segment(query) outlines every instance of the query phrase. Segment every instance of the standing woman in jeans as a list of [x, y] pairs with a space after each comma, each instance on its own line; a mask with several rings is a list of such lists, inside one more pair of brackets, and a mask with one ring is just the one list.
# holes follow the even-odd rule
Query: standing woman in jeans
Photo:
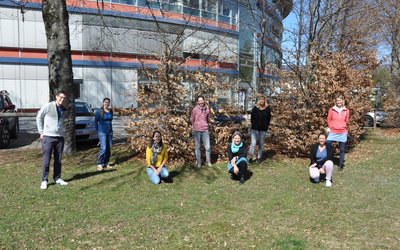
[[202, 164], [201, 163], [201, 149], [200, 151], [201, 142], [202, 140], [204, 145], [206, 153], [206, 160], [207, 166], [212, 167], [211, 160], [211, 151], [209, 133], [208, 126], [210, 119], [210, 110], [207, 104], [206, 104], [203, 96], [198, 96], [197, 100], [197, 104], [192, 111], [191, 116], [192, 129], [195, 143], [195, 147], [196, 163], [198, 168], [201, 168]]
[[101, 108], [96, 110], [95, 119], [95, 125], [97, 132], [98, 130], [98, 135], [100, 143], [100, 150], [98, 155], [97, 166], [97, 171], [101, 171], [105, 168], [111, 168], [109, 164], [109, 160], [111, 155], [111, 150], [113, 134], [112, 128], [113, 112], [110, 107], [110, 99], [106, 97], [103, 99], [103, 103]]
[[333, 143], [331, 142], [339, 142], [340, 153], [339, 160], [339, 171], [343, 171], [344, 165], [345, 147], [347, 140], [347, 133], [348, 135], [347, 127], [349, 119], [349, 110], [344, 106], [345, 102], [344, 101], [343, 96], [337, 96], [336, 99], [335, 105], [329, 110], [327, 120], [328, 125], [329, 129], [329, 134], [327, 140], [328, 145]]
[[258, 149], [257, 162], [261, 164], [265, 137], [270, 123], [271, 117], [271, 112], [270, 108], [266, 102], [266, 98], [264, 96], [260, 96], [257, 105], [252, 109], [251, 116], [251, 143], [249, 155], [250, 155], [250, 161], [252, 162], [256, 161], [253, 158], [256, 144], [258, 145]]

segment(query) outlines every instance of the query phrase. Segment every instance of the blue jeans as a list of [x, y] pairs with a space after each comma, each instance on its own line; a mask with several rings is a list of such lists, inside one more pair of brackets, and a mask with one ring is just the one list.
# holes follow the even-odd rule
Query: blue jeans
[[[346, 142], [339, 142], [339, 148], [340, 152], [339, 159], [339, 166], [343, 166], [345, 155], [345, 148]], [[326, 143], [331, 144], [334, 142], [332, 141], [326, 141]]]
[[148, 167], [147, 169], [147, 173], [149, 177], [151, 182], [156, 185], [157, 184], [159, 184], [161, 180], [161, 178], [166, 179], [164, 178], [168, 178], [169, 174], [169, 173], [168, 169], [164, 166], [161, 170], [159, 175], [155, 173], [151, 167]]
[[253, 130], [252, 128], [251, 133], [251, 144], [249, 154], [251, 158], [253, 157], [255, 149], [256, 143], [258, 146], [258, 154], [257, 159], [261, 159], [263, 151], [265, 138], [267, 131]]
[[197, 164], [201, 164], [201, 150], [200, 152], [201, 141], [202, 139], [205, 148], [206, 154], [206, 160], [207, 162], [211, 162], [211, 150], [210, 145], [209, 132], [207, 131], [199, 132], [201, 131], [193, 131], [194, 138], [195, 142], [195, 152], [197, 163]]
[[98, 135], [100, 143], [100, 150], [98, 154], [98, 155], [97, 165], [100, 165], [104, 167], [108, 165], [109, 163], [110, 158], [111, 154], [111, 150], [113, 134], [111, 133], [99, 132]]

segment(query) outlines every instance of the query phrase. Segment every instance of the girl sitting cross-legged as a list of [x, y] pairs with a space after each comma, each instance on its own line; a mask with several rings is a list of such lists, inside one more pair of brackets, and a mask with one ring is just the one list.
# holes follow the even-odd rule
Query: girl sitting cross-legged
[[161, 180], [169, 177], [169, 172], [165, 165], [168, 159], [168, 154], [166, 145], [162, 141], [161, 133], [158, 131], [154, 131], [150, 143], [146, 150], [146, 159], [148, 167], [147, 169], [147, 173], [150, 179], [153, 184], [160, 184]]

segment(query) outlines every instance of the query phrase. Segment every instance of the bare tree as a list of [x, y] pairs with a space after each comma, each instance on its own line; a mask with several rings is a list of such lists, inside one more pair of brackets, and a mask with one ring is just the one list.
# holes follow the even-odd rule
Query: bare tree
[[372, 17], [376, 16], [376, 11], [378, 6], [354, 0], [347, 1], [343, 0], [338, 1], [334, 0], [301, 0], [296, 2], [294, 9], [295, 14], [298, 22], [297, 27], [287, 31], [289, 34], [289, 42], [294, 45], [285, 49], [283, 58], [285, 66], [291, 71], [295, 73], [299, 87], [305, 89], [304, 86], [314, 82], [313, 75], [313, 54], [317, 54], [321, 56], [327, 55], [332, 52], [341, 52], [348, 55], [348, 59], [354, 66], [369, 57], [365, 54], [376, 49], [378, 42], [375, 35], [378, 30], [378, 26], [376, 20]]

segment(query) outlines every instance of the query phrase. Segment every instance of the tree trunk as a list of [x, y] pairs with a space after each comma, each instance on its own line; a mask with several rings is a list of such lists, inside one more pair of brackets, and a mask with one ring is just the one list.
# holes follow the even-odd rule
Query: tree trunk
[[391, 24], [392, 25], [391, 30], [391, 64], [390, 69], [391, 73], [392, 83], [393, 84], [398, 96], [400, 93], [400, 27], [399, 29], [400, 19], [397, 13], [400, 12], [400, 1], [396, 0], [394, 4], [395, 12], [396, 13]]
[[75, 98], [73, 88], [73, 75], [72, 68], [71, 51], [69, 33], [69, 16], [66, 7], [66, 0], [43, 0], [42, 5], [42, 14], [45, 26], [47, 42], [48, 63], [49, 73], [49, 88], [50, 100], [54, 100], [55, 94], [59, 91], [64, 91], [68, 98], [67, 107], [67, 112], [65, 122], [65, 142], [64, 151], [66, 155], [70, 155], [76, 153], [75, 132], [75, 117], [74, 102]]

